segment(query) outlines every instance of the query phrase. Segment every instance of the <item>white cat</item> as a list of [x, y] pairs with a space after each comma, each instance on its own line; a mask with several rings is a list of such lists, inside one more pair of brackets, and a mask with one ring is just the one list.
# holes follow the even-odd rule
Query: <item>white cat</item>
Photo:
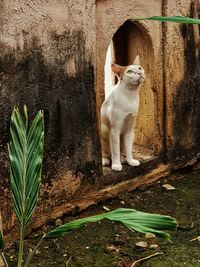
[[125, 159], [128, 164], [132, 166], [139, 166], [140, 162], [132, 157], [132, 147], [134, 139], [134, 135], [133, 128], [136, 116], [138, 112], [139, 104], [139, 93], [141, 85], [145, 78], [144, 70], [140, 64], [139, 56], [137, 56], [133, 64], [125, 67], [112, 63], [112, 69], [115, 74], [118, 78], [118, 83], [114, 86], [112, 91], [108, 97], [104, 101], [101, 108], [101, 133], [102, 155], [102, 165], [110, 165], [110, 158], [112, 162], [112, 170], [118, 171], [122, 171], [122, 165], [121, 163], [122, 155], [125, 155]]

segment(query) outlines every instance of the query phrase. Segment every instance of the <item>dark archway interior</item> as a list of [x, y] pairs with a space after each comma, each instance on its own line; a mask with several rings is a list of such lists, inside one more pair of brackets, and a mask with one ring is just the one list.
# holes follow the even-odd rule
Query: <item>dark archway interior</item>
[[[150, 47], [149, 42], [145, 33], [138, 25], [128, 20], [120, 27], [114, 35], [113, 38], [113, 44], [116, 63], [125, 66], [129, 64], [132, 64], [136, 55], [139, 54], [142, 59], [144, 65], [144, 59], [145, 61], [147, 55], [145, 54], [150, 51], [148, 51]], [[149, 71], [149, 67], [148, 69], [145, 71]]]

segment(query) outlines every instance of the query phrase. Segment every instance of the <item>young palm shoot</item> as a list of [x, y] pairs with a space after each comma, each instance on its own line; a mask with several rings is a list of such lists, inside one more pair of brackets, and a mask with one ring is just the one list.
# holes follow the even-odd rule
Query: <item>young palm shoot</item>
[[10, 163], [10, 170], [11, 184], [12, 196], [14, 207], [20, 226], [20, 238], [18, 260], [18, 267], [22, 267], [23, 255], [24, 241], [25, 229], [32, 216], [38, 197], [41, 178], [42, 163], [43, 155], [44, 133], [44, 120], [42, 111], [38, 112], [30, 127], [29, 128], [27, 109], [24, 105], [24, 116], [22, 117], [18, 109], [15, 108], [11, 116], [10, 133], [10, 142], [8, 146]]

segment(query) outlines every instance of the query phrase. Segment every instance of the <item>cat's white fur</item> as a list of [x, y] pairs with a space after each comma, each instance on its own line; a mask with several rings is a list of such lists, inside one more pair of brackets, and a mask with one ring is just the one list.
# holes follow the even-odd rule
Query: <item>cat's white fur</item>
[[145, 78], [144, 70], [140, 64], [139, 56], [137, 56], [133, 64], [126, 67], [123, 67], [113, 63], [112, 65], [112, 69], [115, 74], [118, 78], [118, 82], [113, 88], [111, 93], [105, 100], [102, 105], [101, 110], [101, 133], [102, 155], [102, 165], [109, 165], [111, 158], [112, 166], [112, 170], [118, 171], [122, 171], [122, 155], [125, 155], [125, 159], [128, 164], [132, 166], [139, 166], [140, 162], [132, 157], [132, 148], [134, 139], [134, 135], [133, 128], [136, 116], [138, 112], [139, 104], [139, 94], [140, 88], [142, 83]]

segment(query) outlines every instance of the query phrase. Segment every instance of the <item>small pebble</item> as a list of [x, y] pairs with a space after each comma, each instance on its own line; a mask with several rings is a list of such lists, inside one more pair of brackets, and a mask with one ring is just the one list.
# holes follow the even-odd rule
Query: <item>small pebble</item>
[[146, 233], [145, 236], [145, 238], [149, 239], [157, 237], [154, 235], [156, 234], [150, 233]]
[[139, 249], [146, 249], [148, 247], [148, 243], [144, 241], [140, 241], [136, 243], [135, 242], [135, 247]]

